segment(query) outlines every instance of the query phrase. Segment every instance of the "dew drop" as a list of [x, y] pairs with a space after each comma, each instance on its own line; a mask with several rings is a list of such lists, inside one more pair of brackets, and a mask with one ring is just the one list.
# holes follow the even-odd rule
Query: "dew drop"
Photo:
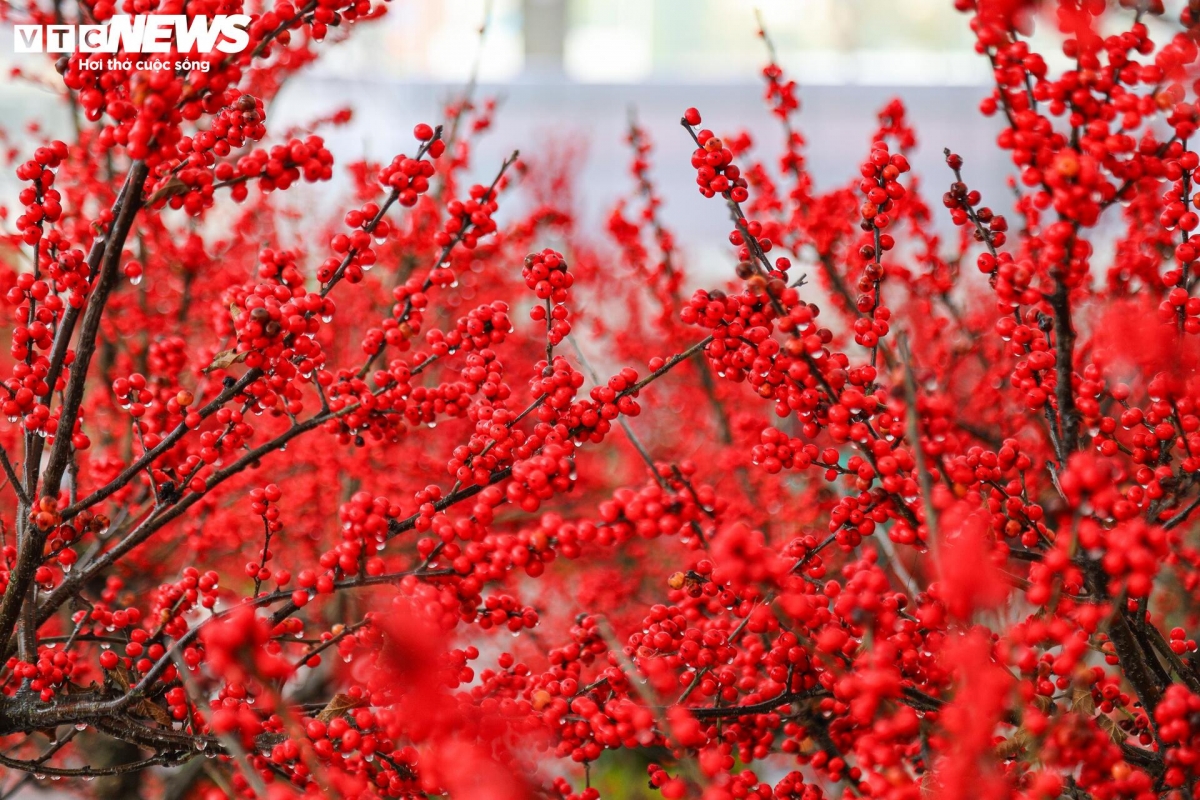
[[130, 278], [130, 283], [135, 286], [139, 285], [143, 281], [143, 276], [140, 274]]
[[76, 731], [83, 731], [87, 729], [86, 723], [78, 723], [74, 725]]

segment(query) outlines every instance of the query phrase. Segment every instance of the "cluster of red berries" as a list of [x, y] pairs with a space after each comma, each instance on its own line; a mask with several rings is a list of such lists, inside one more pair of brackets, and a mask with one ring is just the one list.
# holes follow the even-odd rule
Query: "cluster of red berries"
[[289, 662], [275, 653], [267, 645], [272, 635], [270, 623], [256, 615], [252, 606], [243, 605], [216, 619], [201, 630], [200, 641], [203, 648], [203, 658], [210, 666], [221, 669], [224, 674], [246, 678], [252, 675], [258, 675], [268, 679], [288, 677], [295, 670]]
[[480, 351], [501, 345], [512, 330], [512, 325], [508, 315], [509, 306], [501, 300], [492, 303], [481, 305], [457, 320], [454, 330], [444, 333], [437, 329], [430, 329], [426, 334], [426, 341], [429, 345], [434, 356], [441, 357], [450, 353]]
[[[898, 179], [911, 168], [903, 153], [890, 153], [887, 141], [875, 141], [868, 159], [860, 166], [861, 180], [858, 187], [866, 199], [860, 211], [864, 229], [883, 230], [889, 226], [896, 203], [905, 197], [906, 191]], [[887, 251], [889, 247], [883, 245], [881, 249]]]
[[543, 439], [536, 454], [521, 458], [513, 463], [511, 471], [512, 480], [507, 485], [505, 494], [508, 501], [526, 512], [532, 513], [539, 509], [542, 502], [569, 491], [574, 481], [574, 462], [575, 446], [570, 438], [553, 429], [540, 435], [536, 433], [531, 439]]
[[[232, 185], [234, 197], [243, 201], [247, 195], [244, 182], [255, 176], [269, 175], [273, 178], [282, 175], [278, 165], [282, 163], [283, 148], [274, 149], [263, 164], [264, 153], [251, 153], [236, 162], [221, 161], [248, 143], [261, 140], [266, 133], [264, 104], [261, 99], [244, 94], [213, 116], [209, 128], [192, 136], [182, 136], [177, 145], [178, 157], [161, 162], [155, 169], [155, 177], [146, 188], [150, 197], [159, 199], [175, 209], [183, 208], [191, 216], [198, 216], [213, 205], [213, 196], [217, 180], [223, 185]], [[314, 147], [319, 151], [323, 151], [323, 142], [317, 137], [311, 137], [307, 143], [293, 141], [287, 148], [290, 167], [302, 167], [311, 180], [319, 179], [320, 174], [327, 171], [304, 165], [308, 159], [307, 148]], [[275, 184], [263, 182], [263, 189], [275, 188]], [[325, 151], [328, 165], [332, 160]], [[285, 182], [296, 179], [289, 176]]]
[[[38, 350], [47, 351], [52, 343], [49, 325], [40, 318], [28, 326], [18, 326], [14, 332], [11, 352], [16, 362], [12, 368], [12, 376], [4, 383], [9, 395], [4, 401], [4, 414], [11, 422], [23, 415], [31, 415], [38, 418], [49, 416], [49, 409], [38, 401], [50, 393], [50, 387], [46, 381], [49, 374], [48, 361], [44, 356], [34, 354]], [[18, 281], [18, 286], [24, 283], [30, 283], [33, 297], [39, 292], [35, 281]], [[48, 304], [39, 309], [38, 317], [49, 316]], [[56, 384], [55, 389], [61, 390], [61, 386]], [[23, 310], [30, 310], [27, 305]]]
[[56, 170], [68, 156], [68, 147], [63, 141], [55, 140], [46, 146], [37, 148], [32, 158], [19, 166], [16, 171], [16, 178], [31, 185], [22, 190], [19, 198], [26, 211], [15, 219], [16, 227], [26, 245], [35, 245], [42, 237], [45, 225], [57, 222], [62, 214], [62, 196], [54, 186]]
[[1008, 222], [1003, 215], [997, 214], [989, 207], [980, 205], [982, 197], [979, 191], [969, 189], [959, 176], [963, 165], [963, 159], [957, 154], [946, 152], [946, 162], [959, 178], [954, 182], [943, 196], [943, 205], [950, 210], [952, 222], [959, 227], [974, 226], [972, 234], [975, 241], [987, 244], [990, 258], [986, 259], [981, 256], [979, 263], [981, 271], [990, 274], [995, 271], [996, 250], [1004, 246], [1007, 240]]
[[[424, 143], [417, 158], [410, 158], [402, 154], [397, 156], [386, 166], [379, 171], [378, 178], [379, 183], [393, 192], [402, 206], [411, 207], [415, 205], [419, 197], [429, 190], [429, 179], [435, 175], [435, 168], [432, 162], [421, 157], [427, 153], [431, 159], [438, 159], [444, 152], [445, 146], [442, 140], [430, 141], [434, 134], [428, 125], [421, 123], [414, 132], [415, 137]], [[358, 228], [348, 219], [346, 223]]]
[[612, 421], [621, 415], [631, 417], [639, 415], [642, 409], [636, 400], [638, 389], [638, 372], [628, 367], [613, 377], [604, 385], [595, 387], [590, 391], [588, 399], [573, 403], [565, 416], [572, 431], [581, 438], [598, 444], [611, 429]]
[[[697, 146], [691, 157], [691, 164], [697, 171], [696, 181], [700, 191], [705, 197], [724, 196], [736, 203], [743, 202], [749, 198], [748, 184], [740, 168], [733, 162], [734, 154], [726, 144], [710, 130], [702, 129], [693, 133]], [[690, 131], [702, 121], [697, 109], [690, 108], [685, 112], [683, 120]]]
[[524, 260], [522, 274], [526, 284], [545, 304], [532, 307], [529, 316], [534, 322], [545, 322], [547, 341], [552, 346], [557, 346], [570, 333], [571, 327], [568, 317], [568, 310], [565, 304], [569, 296], [569, 290], [574, 280], [562, 255], [548, 248], [540, 253], [529, 254]]
[[1200, 762], [1197, 758], [1200, 739], [1200, 697], [1189, 691], [1185, 686], [1177, 684], [1168, 687], [1161, 701], [1155, 708], [1153, 713], [1159, 738], [1166, 746], [1166, 756], [1167, 769], [1163, 776], [1164, 784], [1173, 788], [1179, 788], [1194, 780], [1200, 772]]
[[478, 624], [485, 630], [495, 627], [506, 627], [511, 633], [517, 633], [524, 629], [532, 629], [537, 626], [539, 617], [537, 611], [533, 607], [519, 605], [516, 598], [510, 595], [496, 595], [486, 599], [483, 608], [479, 609]]
[[286, 190], [295, 182], [302, 179], [310, 183], [329, 180], [332, 176], [333, 156], [320, 136], [311, 135], [303, 140], [298, 139], [266, 149], [257, 149], [238, 159], [234, 165], [224, 161], [216, 167], [213, 174], [218, 182], [236, 182], [230, 190], [234, 200], [245, 200], [248, 190], [245, 182], [254, 180], [262, 191]]
[[270, 578], [272, 573], [267, 566], [273, 555], [269, 548], [271, 536], [284, 530], [279, 503], [282, 497], [282, 491], [277, 484], [269, 484], [265, 487], [252, 489], [250, 495], [251, 513], [262, 518], [265, 531], [265, 539], [259, 561], [248, 561], [245, 568], [247, 576], [259, 583]]
[[[23, 681], [28, 681], [29, 689], [37, 694], [41, 702], [51, 702], [57, 694], [66, 688], [70, 681], [82, 671], [78, 653], [68, 653], [47, 648], [39, 650], [36, 663], [27, 663], [14, 658], [9, 659], [4, 666]], [[116, 653], [110, 655], [115, 658]]]
[[451, 200], [446, 207], [447, 217], [441, 230], [434, 235], [433, 240], [436, 245], [447, 248], [460, 241], [464, 248], [471, 250], [477, 246], [480, 239], [495, 232], [497, 228], [493, 216], [498, 209], [497, 194], [496, 188], [490, 188], [477, 184], [470, 188], [467, 200]]
[[1160, 528], [1150, 526], [1140, 519], [1132, 519], [1106, 531], [1094, 524], [1080, 524], [1079, 543], [1083, 549], [1104, 554], [1098, 560], [1109, 580], [1109, 590], [1115, 595], [1125, 593], [1134, 598], [1144, 598], [1148, 596], [1162, 562], [1170, 551], [1170, 539], [1168, 534]]

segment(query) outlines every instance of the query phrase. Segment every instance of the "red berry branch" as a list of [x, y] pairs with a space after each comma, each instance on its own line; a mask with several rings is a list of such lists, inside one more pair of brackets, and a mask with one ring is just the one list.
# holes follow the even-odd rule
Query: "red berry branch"
[[[250, 13], [242, 53], [166, 52], [175, 69], [146, 71], [57, 54], [58, 92], [72, 135], [5, 134], [19, 188], [0, 220], [0, 289], [10, 347], [0, 401], [0, 491], [12, 497], [0, 529], [0, 798], [42, 783], [79, 797], [604, 798], [955, 798], [1187, 800], [1200, 790], [1200, 549], [1193, 535], [1200, 502], [1200, 308], [1196, 272], [1200, 9], [1145, 2], [954, 0], [994, 81], [980, 105], [1013, 169], [1007, 195], [981, 191], [960, 142], [944, 142], [946, 174], [913, 175], [918, 136], [899, 99], [884, 105], [843, 183], [820, 188], [809, 172], [801, 89], [765, 29], [764, 100], [782, 129], [782, 152], [772, 154], [718, 109], [682, 113], [692, 147], [652, 150], [650, 133], [630, 117], [630, 184], [599, 239], [578, 224], [576, 160], [545, 150], [474, 170], [473, 153], [498, 108], [471, 83], [445, 107], [445, 126], [417, 123], [410, 156], [341, 163], [323, 129], [352, 121], [347, 109], [284, 132], [270, 122], [284, 80], [386, 10], [368, 0], [322, 0], [302, 5], [188, 7], [187, 16]], [[690, 159], [701, 195], [724, 202], [729, 280], [698, 282], [663, 210], [677, 188], [656, 184], [653, 160]], [[180, 10], [88, 1], [5, 9], [17, 24], [104, 24], [116, 14]], [[337, 175], [340, 211], [324, 218], [312, 197]]]

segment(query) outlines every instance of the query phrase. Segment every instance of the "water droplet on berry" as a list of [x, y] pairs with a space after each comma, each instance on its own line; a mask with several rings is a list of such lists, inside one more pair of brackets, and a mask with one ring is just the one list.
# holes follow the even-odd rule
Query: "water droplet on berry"
[[143, 278], [142, 274], [139, 274], [130, 278], [131, 285], [137, 286], [142, 282]]

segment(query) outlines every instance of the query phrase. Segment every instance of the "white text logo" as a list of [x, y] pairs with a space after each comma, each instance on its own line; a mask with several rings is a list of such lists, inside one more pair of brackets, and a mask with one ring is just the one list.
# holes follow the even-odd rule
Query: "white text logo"
[[173, 48], [184, 53], [194, 50], [204, 53], [215, 51], [228, 54], [241, 52], [249, 43], [248, 27], [250, 23], [249, 15], [218, 15], [211, 18], [199, 16], [190, 19], [182, 15], [117, 15], [105, 25], [15, 25], [14, 46], [16, 53], [114, 53], [121, 51], [132, 53], [169, 53]]

